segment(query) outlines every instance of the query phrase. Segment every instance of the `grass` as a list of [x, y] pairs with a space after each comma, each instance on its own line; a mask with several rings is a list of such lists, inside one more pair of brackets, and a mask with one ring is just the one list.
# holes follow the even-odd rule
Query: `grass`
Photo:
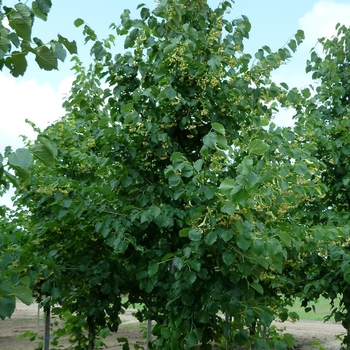
[[290, 310], [291, 311], [296, 312], [299, 316], [301, 320], [323, 321], [326, 316], [330, 314], [331, 310], [330, 301], [323, 298], [321, 298], [315, 303], [309, 303], [309, 307], [315, 306], [315, 310], [316, 311], [312, 310], [308, 312], [305, 312], [305, 310], [301, 305], [301, 301], [297, 301], [294, 305]]

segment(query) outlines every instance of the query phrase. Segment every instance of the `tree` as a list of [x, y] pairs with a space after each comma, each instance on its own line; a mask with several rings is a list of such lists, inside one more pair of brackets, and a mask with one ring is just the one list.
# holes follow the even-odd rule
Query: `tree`
[[[269, 326], [276, 315], [286, 320], [288, 314], [279, 292], [283, 273], [290, 259], [298, 259], [305, 228], [291, 215], [299, 205], [320, 191], [319, 178], [314, 176], [319, 164], [306, 148], [299, 147], [297, 133], [290, 129], [277, 128], [271, 120], [279, 102], [287, 106], [300, 97], [284, 83], [279, 86], [271, 81], [270, 74], [289, 58], [303, 38], [301, 31], [283, 48], [274, 53], [265, 45], [253, 58], [244, 52], [243, 40], [249, 37], [250, 24], [246, 16], [231, 22], [223, 17], [232, 4], [226, 0], [214, 11], [203, 1], [168, 0], [160, 2], [153, 11], [140, 4], [140, 19], [132, 20], [127, 10], [122, 14], [117, 33], [125, 36], [125, 47], [129, 52], [112, 56], [110, 40], [101, 41], [89, 34], [86, 41], [93, 40], [92, 53], [96, 61], [86, 72], [76, 60], [77, 78], [65, 106], [68, 113], [63, 119], [40, 133], [38, 140], [29, 149], [39, 149], [43, 145], [50, 150], [53, 162], [38, 158], [29, 168], [30, 176], [21, 183], [17, 203], [29, 208], [31, 236], [38, 247], [50, 248], [48, 268], [35, 283], [38, 300], [61, 304], [61, 310], [69, 311], [64, 299], [79, 307], [78, 299], [90, 295], [66, 282], [74, 280], [77, 285], [90, 287], [96, 282], [102, 293], [92, 294], [95, 303], [76, 309], [87, 321], [89, 316], [97, 317], [96, 304], [106, 311], [105, 299], [116, 306], [116, 313], [98, 321], [102, 328], [110, 317], [111, 323], [118, 323], [121, 293], [128, 292], [130, 302], [141, 302], [146, 306], [138, 314], [139, 320], [150, 318], [158, 322], [153, 331], [156, 337], [152, 348], [171, 349], [193, 348], [199, 342], [204, 350], [214, 341], [240, 345], [253, 344], [258, 348], [283, 348], [293, 342], [287, 337], [283, 340], [262, 339], [261, 328]], [[103, 278], [92, 281], [78, 271], [93, 270], [100, 274], [99, 266], [106, 261], [104, 272], [112, 274], [114, 263], [120, 269], [119, 284], [115, 285]], [[102, 257], [89, 263], [73, 254], [73, 246], [83, 255], [92, 248]], [[219, 311], [226, 315], [225, 319], [218, 316]]]
[[319, 175], [327, 190], [322, 195], [314, 198], [302, 207], [303, 212], [300, 219], [310, 227], [310, 236], [314, 244], [313, 252], [305, 256], [301, 269], [304, 280], [309, 282], [300, 290], [304, 298], [304, 305], [322, 295], [331, 301], [332, 311], [328, 318], [334, 317], [336, 321], [341, 321], [347, 333], [343, 340], [344, 349], [350, 349], [350, 310], [349, 287], [350, 280], [349, 229], [348, 225], [350, 204], [349, 175], [349, 159], [350, 145], [348, 137], [349, 121], [349, 86], [348, 79], [350, 70], [347, 54], [349, 50], [350, 34], [349, 28], [337, 24], [337, 35], [330, 39], [323, 38], [318, 41], [323, 50], [322, 54], [317, 54], [317, 47], [311, 52], [311, 56], [307, 63], [306, 71], [312, 73], [312, 77], [316, 83], [314, 94], [310, 95], [303, 103], [304, 112], [299, 115], [299, 127], [304, 129], [303, 143], [309, 142], [314, 145], [313, 155], [322, 166], [322, 171]]
[[[25, 73], [27, 66], [26, 56], [30, 53], [35, 54], [35, 59], [40, 68], [50, 71], [57, 68], [58, 60], [64, 61], [67, 49], [72, 55], [77, 53], [76, 43], [58, 35], [58, 40], [52, 40], [46, 45], [38, 38], [31, 36], [35, 18], [46, 20], [52, 4], [50, 0], [37, 0], [32, 2], [30, 9], [26, 4], [19, 2], [13, 7], [6, 7], [0, 0], [0, 71], [8, 69], [13, 76], [17, 77]], [[31, 291], [28, 287], [28, 279], [21, 278], [29, 262], [25, 258], [23, 264], [18, 266], [19, 260], [23, 258], [21, 251], [21, 244], [26, 242], [26, 231], [18, 229], [18, 218], [10, 212], [9, 208], [1, 207], [0, 212], [1, 229], [0, 234], [0, 310], [0, 318], [10, 317], [15, 309], [16, 297], [27, 303], [31, 303]], [[12, 151], [9, 146], [5, 151], [4, 157], [0, 152], [0, 196], [4, 193], [11, 185], [19, 186], [19, 178], [26, 179], [33, 156], [27, 149], [23, 148]], [[45, 146], [41, 144], [41, 157], [45, 152]], [[46, 152], [46, 158], [50, 157], [50, 153]]]

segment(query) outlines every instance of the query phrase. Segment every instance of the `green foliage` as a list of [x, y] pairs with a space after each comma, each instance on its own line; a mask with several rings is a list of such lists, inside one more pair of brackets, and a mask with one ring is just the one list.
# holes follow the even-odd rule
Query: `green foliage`
[[350, 336], [349, 270], [350, 257], [349, 252], [349, 200], [350, 196], [349, 179], [349, 154], [350, 146], [348, 134], [349, 124], [348, 98], [349, 94], [349, 66], [347, 55], [349, 50], [350, 34], [349, 28], [337, 24], [337, 35], [330, 39], [323, 38], [318, 41], [323, 50], [322, 54], [318, 54], [318, 46], [313, 50], [307, 63], [306, 71], [312, 73], [312, 77], [316, 82], [314, 92], [302, 91], [299, 97], [302, 101], [302, 112], [298, 116], [297, 130], [304, 130], [304, 136], [300, 133], [299, 144], [312, 143], [311, 155], [317, 158], [322, 170], [317, 176], [327, 188], [322, 195], [317, 195], [301, 207], [300, 218], [308, 227], [309, 236], [305, 237], [310, 250], [304, 253], [300, 266], [296, 266], [291, 272], [299, 285], [299, 291], [305, 307], [321, 295], [328, 299], [330, 303], [331, 311], [327, 319], [333, 318], [337, 321], [341, 321], [347, 333], [343, 340], [344, 349], [350, 349]]
[[[244, 40], [249, 37], [250, 24], [246, 16], [229, 22], [224, 17], [232, 2], [224, 1], [214, 10], [204, 1], [167, 0], [159, 2], [153, 11], [140, 4], [140, 19], [132, 19], [127, 9], [121, 16], [121, 25], [115, 28], [118, 35], [125, 35], [125, 54], [112, 52], [114, 33], [102, 42], [81, 18], [74, 25], [82, 27], [86, 42], [91, 42], [92, 65], [85, 69], [78, 58], [74, 58], [75, 81], [70, 95], [64, 104], [66, 115], [42, 132], [29, 148], [6, 152], [7, 163], [0, 168], [2, 178], [15, 184], [19, 219], [27, 219], [22, 234], [28, 242], [22, 255], [3, 255], [10, 263], [36, 257], [26, 273], [31, 279], [18, 279], [23, 273], [13, 275], [16, 281], [3, 295], [3, 318], [12, 313], [14, 294], [26, 300], [20, 289], [30, 283], [38, 301], [45, 306], [55, 305], [53, 311], [64, 319], [65, 327], [57, 331], [57, 337], [69, 334], [75, 349], [91, 348], [107, 333], [118, 329], [123, 308], [136, 302], [143, 306], [135, 313], [140, 321], [150, 319], [155, 322], [153, 349], [190, 349], [200, 343], [202, 348], [211, 349], [211, 343], [281, 349], [295, 346], [292, 337], [287, 334], [278, 338], [273, 328], [265, 334], [274, 318], [299, 319], [288, 307], [297, 295], [302, 298], [304, 307], [321, 295], [332, 300], [332, 315], [350, 330], [348, 286], [350, 279], [348, 184], [348, 67], [346, 55], [349, 38], [348, 28], [340, 27], [336, 38], [320, 41], [326, 51], [323, 59], [313, 50], [307, 68], [320, 83], [315, 90], [290, 88], [284, 83], [277, 85], [271, 79], [271, 73], [290, 58], [305, 36], [299, 30], [285, 47], [274, 52], [265, 45], [252, 57], [244, 52]], [[61, 37], [46, 47], [36, 38], [37, 61], [44, 69], [53, 69], [65, 56], [64, 47], [74, 53], [74, 45]], [[295, 128], [278, 128], [272, 121], [278, 105], [295, 108]], [[22, 6], [11, 20], [18, 37], [25, 41], [32, 13]], [[35, 1], [33, 11], [44, 18], [50, 8], [50, 1]], [[7, 47], [5, 39], [0, 42], [0, 48]], [[333, 303], [340, 294], [340, 305]], [[126, 293], [129, 301], [121, 300]]]
[[29, 277], [26, 277], [26, 271], [28, 263], [22, 250], [22, 245], [26, 240], [26, 233], [18, 228], [18, 222], [13, 214], [7, 208], [3, 207], [4, 215], [0, 216], [0, 320], [11, 316], [15, 309], [16, 302], [16, 298], [28, 305], [32, 303], [32, 292], [29, 287], [30, 281]]
[[31, 7], [24, 3], [19, 2], [12, 7], [8, 7], [4, 5], [0, 4], [0, 70], [8, 69], [13, 76], [17, 77], [25, 73], [27, 66], [27, 61], [26, 57], [29, 52], [35, 55], [35, 59], [40, 68], [48, 71], [57, 69], [57, 59], [64, 61], [67, 49], [72, 54], [77, 52], [76, 43], [67, 39], [59, 34], [57, 40], [51, 40], [49, 44], [45, 45], [41, 40], [32, 36], [32, 29], [36, 18], [46, 21], [47, 17], [52, 5], [51, 0], [37, 0], [32, 2]]
[[[175, 349], [192, 348], [198, 343], [209, 349], [212, 342], [220, 342], [223, 334], [228, 343], [244, 346], [250, 344], [268, 346], [261, 339], [262, 329], [270, 326], [274, 317], [285, 312], [285, 302], [280, 292], [287, 261], [300, 253], [305, 228], [293, 214], [300, 204], [321, 191], [316, 158], [310, 155], [310, 146], [302, 147], [298, 144], [298, 131], [278, 128], [271, 122], [277, 103], [296, 106], [301, 101], [298, 92], [271, 82], [270, 74], [292, 55], [286, 46], [274, 53], [266, 47], [254, 60], [244, 52], [243, 40], [249, 37], [250, 24], [246, 16], [231, 22], [223, 18], [231, 3], [226, 1], [213, 10], [203, 1], [161, 1], [153, 11], [140, 5], [140, 19], [131, 19], [129, 10], [123, 12], [117, 34], [125, 36], [126, 53], [114, 55], [110, 50], [114, 35], [101, 42], [93, 30], [79, 18], [74, 25], [83, 27], [87, 42], [91, 40], [95, 63], [85, 70], [75, 57], [76, 80], [65, 104], [66, 116], [40, 133], [38, 140], [29, 147], [36, 159], [28, 169], [28, 177], [21, 177], [16, 204], [30, 212], [29, 224], [32, 241], [26, 252], [34, 255], [39, 250], [47, 253], [33, 270], [35, 278], [33, 285], [37, 299], [45, 305], [59, 305], [54, 311], [65, 316], [67, 330], [75, 329], [72, 341], [78, 349], [94, 342], [101, 329], [117, 330], [122, 309], [121, 294], [128, 294], [129, 302], [145, 305], [136, 314], [139, 320], [154, 319], [154, 349]], [[272, 341], [271, 346], [281, 348], [292, 343], [287, 339]], [[290, 46], [293, 52], [304, 36], [299, 31]], [[224, 312], [226, 319], [219, 317], [218, 312]]]

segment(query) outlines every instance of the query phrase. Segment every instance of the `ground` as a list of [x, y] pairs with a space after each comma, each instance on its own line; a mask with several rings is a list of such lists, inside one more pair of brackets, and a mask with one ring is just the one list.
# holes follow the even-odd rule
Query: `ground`
[[[19, 302], [16, 310], [12, 318], [0, 322], [0, 350], [35, 350], [40, 340], [32, 342], [28, 339], [18, 339], [19, 335], [25, 332], [37, 332], [39, 325], [39, 330], [42, 335], [43, 329], [43, 322], [41, 317], [38, 326], [38, 313], [36, 305], [27, 306]], [[316, 350], [321, 347], [326, 350], [340, 350], [340, 342], [334, 338], [344, 333], [344, 330], [340, 324], [305, 321], [304, 320], [294, 323], [275, 324], [279, 328], [286, 327], [285, 332], [293, 334], [296, 340], [296, 349], [301, 350]], [[143, 335], [145, 328], [136, 326], [136, 321], [132, 316], [129, 309], [123, 317], [123, 323], [117, 336], [128, 338], [131, 344], [136, 344], [143, 346], [145, 342]], [[107, 349], [112, 350], [118, 350], [122, 349], [122, 345], [117, 343], [116, 336], [107, 338]]]

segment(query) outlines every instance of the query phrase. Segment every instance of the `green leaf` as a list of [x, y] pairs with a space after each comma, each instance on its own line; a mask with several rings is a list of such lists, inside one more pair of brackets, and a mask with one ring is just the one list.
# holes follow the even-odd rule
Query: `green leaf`
[[225, 213], [229, 215], [233, 215], [235, 213], [236, 209], [236, 205], [229, 201], [230, 202], [228, 202], [221, 208], [221, 212]]
[[0, 25], [0, 59], [2, 59], [4, 58], [6, 53], [10, 50], [10, 45], [9, 30], [6, 28]]
[[36, 17], [42, 19], [40, 20], [46, 21], [47, 19], [47, 14], [44, 14], [40, 9], [39, 4], [38, 6], [38, 1], [33, 1], [32, 5], [32, 9]]
[[176, 96], [177, 93], [176, 92], [171, 86], [168, 86], [168, 87], [164, 89], [164, 92], [168, 99], [170, 100], [174, 100]]
[[27, 61], [24, 53], [22, 52], [17, 51], [13, 51], [11, 55], [12, 66], [11, 69], [11, 73], [14, 77], [23, 76], [27, 68]]
[[56, 69], [58, 65], [57, 58], [53, 52], [50, 49], [45, 46], [41, 46], [37, 48], [35, 53], [36, 55], [35, 61], [37, 62], [40, 68], [48, 71]]
[[222, 255], [223, 262], [224, 262], [226, 266], [228, 266], [232, 265], [235, 260], [235, 254], [231, 251], [225, 251]]
[[305, 36], [304, 31], [299, 29], [296, 34], [295, 37], [296, 40], [299, 46], [302, 43], [305, 38]]
[[14, 287], [13, 294], [16, 298], [20, 299], [23, 303], [27, 305], [31, 305], [33, 302], [32, 294], [32, 290], [28, 287], [22, 286], [23, 285], [19, 285]]
[[274, 349], [277, 350], [287, 350], [287, 346], [285, 342], [282, 340], [278, 340], [276, 341], [275, 341], [274, 345]]
[[212, 57], [207, 61], [209, 62], [207, 62], [210, 67], [214, 68], [219, 67], [221, 63], [222, 57], [218, 55], [212, 55]]
[[212, 123], [212, 127], [215, 131], [224, 136], [225, 136], [225, 129], [223, 125], [219, 123]]
[[201, 159], [199, 159], [193, 164], [193, 168], [198, 172], [200, 172], [200, 170], [201, 170], [204, 163], [205, 162]]
[[11, 166], [25, 170], [28, 170], [30, 166], [32, 163], [32, 159], [33, 159], [32, 155], [28, 150], [24, 148], [20, 148], [15, 151], [8, 156], [8, 162]]
[[181, 229], [179, 232], [179, 236], [182, 237], [188, 237], [189, 231], [192, 229], [188, 228], [184, 228], [185, 229]]
[[[52, 4], [51, 0], [37, 0], [33, 2], [32, 5], [33, 11], [34, 9], [33, 7], [34, 3], [36, 8], [37, 6], [37, 10], [40, 11], [41, 14], [46, 17], [44, 20], [46, 20], [48, 13], [50, 12], [52, 5]], [[42, 19], [44, 18], [38, 17]]]
[[44, 138], [40, 138], [38, 143], [34, 144], [35, 145], [30, 146], [30, 150], [34, 156], [34, 157], [38, 159], [45, 165], [50, 167], [54, 167], [56, 163], [56, 159], [55, 156], [57, 151], [54, 146], [54, 145], [50, 143], [51, 142]]
[[176, 257], [172, 260], [174, 261], [172, 262], [175, 267], [180, 271], [184, 265], [184, 263], [182, 259], [178, 257]]
[[231, 179], [226, 179], [222, 181], [219, 187], [219, 190], [225, 190], [223, 191], [230, 190], [230, 191], [237, 186], [237, 184], [235, 180]]
[[18, 3], [15, 5], [15, 9], [12, 9], [7, 13], [10, 27], [14, 29], [17, 35], [27, 41], [31, 41], [31, 33], [33, 22], [33, 17], [28, 6], [22, 3]]
[[198, 228], [192, 228], [194, 229], [190, 229], [188, 233], [188, 237], [193, 241], [198, 241], [202, 238], [202, 234], [199, 230]]
[[6, 318], [10, 318], [15, 310], [16, 302], [16, 300], [14, 296], [5, 295], [1, 296], [0, 294], [0, 319], [4, 320]]
[[249, 146], [249, 152], [250, 154], [259, 155], [264, 155], [268, 148], [268, 145], [262, 140], [256, 139], [252, 141]]
[[52, 50], [57, 58], [63, 62], [64, 62], [65, 59], [67, 54], [66, 51], [61, 43], [56, 41], [51, 41], [51, 46]]
[[215, 243], [217, 239], [217, 233], [215, 231], [211, 231], [205, 235], [205, 241], [207, 245], [211, 245]]
[[244, 251], [245, 251], [250, 247], [252, 242], [251, 239], [249, 239], [242, 235], [238, 235], [240, 236], [237, 236], [237, 243], [238, 247]]
[[76, 54], [78, 53], [76, 41], [70, 41], [66, 38], [58, 34], [58, 43], [59, 41], [62, 45], [63, 44], [70, 54]]
[[203, 140], [203, 144], [207, 147], [211, 149], [216, 147], [217, 138], [217, 134], [213, 132], [210, 132], [210, 133], [204, 136]]
[[291, 247], [291, 237], [288, 232], [283, 231], [279, 231], [278, 234], [278, 235], [281, 240], [283, 244], [284, 245], [288, 247]]
[[148, 267], [148, 275], [151, 277], [153, 277], [157, 272], [159, 268], [159, 264], [158, 263], [154, 261], [153, 263], [152, 261]]
[[85, 21], [83, 19], [79, 18], [78, 18], [74, 21], [74, 25], [77, 27], [79, 27], [85, 23]]
[[152, 12], [155, 16], [163, 18], [166, 18], [167, 9], [165, 5], [161, 4], [159, 4]]
[[291, 39], [288, 44], [289, 48], [295, 53], [297, 48], [297, 44], [295, 40], [293, 39]]
[[350, 267], [349, 267], [345, 269], [343, 273], [344, 273], [344, 279], [346, 282], [346, 283], [350, 284]]
[[264, 293], [263, 287], [258, 283], [254, 282], [249, 284], [251, 285], [250, 286], [260, 294], [263, 295]]

